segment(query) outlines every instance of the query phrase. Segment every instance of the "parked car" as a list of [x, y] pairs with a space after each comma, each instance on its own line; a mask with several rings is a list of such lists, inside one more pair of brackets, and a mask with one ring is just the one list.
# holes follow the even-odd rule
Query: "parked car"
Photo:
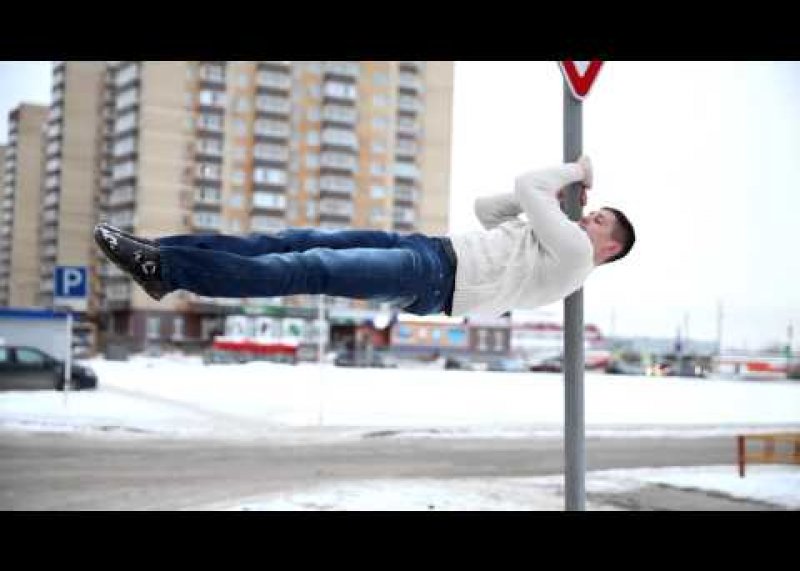
[[369, 354], [366, 352], [357, 353], [353, 351], [349, 351], [345, 350], [338, 353], [333, 361], [335, 365], [341, 367], [361, 367], [384, 368], [396, 368], [398, 363], [388, 354], [381, 352], [373, 352]]
[[563, 368], [563, 358], [559, 356], [557, 357], [550, 357], [529, 366], [529, 370], [535, 372], [562, 372]]
[[[0, 349], [0, 390], [64, 390], [64, 362], [34, 347], [2, 345]], [[70, 388], [76, 390], [97, 388], [98, 379], [94, 371], [89, 366], [78, 364], [73, 361], [71, 365]]]
[[507, 358], [489, 362], [487, 369], [488, 371], [511, 372], [528, 372], [529, 368], [523, 360], [515, 358]]

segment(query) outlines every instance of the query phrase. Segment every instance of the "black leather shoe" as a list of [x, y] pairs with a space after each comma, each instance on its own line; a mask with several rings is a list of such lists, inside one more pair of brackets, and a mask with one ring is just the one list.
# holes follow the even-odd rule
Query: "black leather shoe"
[[124, 231], [105, 222], [100, 222], [97, 226], [105, 229], [134, 241], [153, 247], [158, 247], [157, 242], [146, 238], [139, 237]]
[[131, 276], [145, 291], [152, 299], [159, 300], [169, 293], [161, 277], [161, 268], [160, 257], [157, 244], [151, 241], [135, 237], [107, 224], [99, 224], [95, 227], [94, 234], [95, 241], [107, 257], [119, 268]]

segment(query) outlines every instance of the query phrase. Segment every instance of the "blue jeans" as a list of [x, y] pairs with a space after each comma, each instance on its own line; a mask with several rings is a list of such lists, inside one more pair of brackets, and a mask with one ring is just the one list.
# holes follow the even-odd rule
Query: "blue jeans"
[[440, 239], [419, 234], [404, 235], [392, 232], [368, 230], [325, 230], [309, 228], [284, 230], [275, 234], [255, 233], [245, 237], [213, 234], [177, 235], [156, 239], [160, 249], [162, 279], [170, 292], [179, 289], [210, 297], [268, 297], [301, 294], [321, 294], [385, 302], [411, 313], [422, 315], [446, 311], [452, 298], [455, 269]]

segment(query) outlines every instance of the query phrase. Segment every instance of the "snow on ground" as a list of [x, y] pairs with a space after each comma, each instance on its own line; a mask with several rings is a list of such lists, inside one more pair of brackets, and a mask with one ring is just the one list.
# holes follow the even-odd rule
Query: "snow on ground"
[[[374, 431], [395, 431], [403, 437], [432, 438], [490, 437], [523, 438], [562, 437], [564, 424], [563, 375], [404, 369], [362, 369], [304, 364], [296, 366], [262, 363], [206, 366], [198, 359], [176, 355], [159, 358], [136, 357], [126, 362], [88, 360], [99, 376], [99, 390], [80, 392], [0, 392], [0, 429], [76, 432], [107, 437], [176, 437], [271, 438], [298, 443], [309, 440], [359, 438]], [[692, 437], [800, 429], [800, 383], [787, 381], [750, 381], [606, 376], [587, 372], [585, 380], [585, 420], [587, 437]], [[222, 509], [375, 509], [531, 509], [563, 509], [562, 477], [549, 478], [454, 481], [404, 480], [361, 482], [292, 493], [286, 497], [272, 497]], [[754, 466], [742, 480], [733, 467], [679, 468], [593, 472], [587, 475], [587, 490], [660, 482], [674, 486], [703, 489], [800, 508], [800, 469], [796, 466]], [[608, 509], [588, 504], [588, 509]]]
[[[461, 511], [564, 511], [563, 475], [533, 478], [508, 478], [443, 480], [427, 479], [396, 479], [321, 485], [310, 489], [280, 493], [242, 501], [235, 505], [220, 505], [207, 508], [234, 511]], [[656, 468], [593, 471], [586, 474], [586, 493], [617, 493], [634, 491], [648, 484], [664, 484], [680, 488], [705, 491], [745, 500], [754, 500], [800, 510], [800, 466], [749, 466], [747, 478], [740, 478], [734, 466], [708, 466], [704, 467]], [[617, 511], [617, 508], [587, 500], [586, 511]]]

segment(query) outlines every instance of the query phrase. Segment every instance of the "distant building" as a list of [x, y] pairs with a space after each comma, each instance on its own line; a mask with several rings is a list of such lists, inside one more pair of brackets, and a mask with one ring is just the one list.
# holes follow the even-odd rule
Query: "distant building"
[[40, 281], [39, 252], [39, 214], [41, 210], [41, 185], [43, 170], [43, 131], [48, 115], [48, 107], [39, 105], [22, 104], [10, 112], [8, 126], [8, 142], [3, 159], [2, 213], [0, 217], [0, 306], [33, 307], [38, 305], [38, 293]]
[[[316, 299], [309, 297], [233, 300], [210, 299], [180, 292], [156, 304], [102, 256], [90, 237], [94, 223], [103, 220], [146, 237], [171, 233], [276, 231], [287, 227], [362, 228], [443, 233], [448, 230], [453, 80], [453, 63], [416, 61], [129, 61], [123, 62], [53, 61], [51, 105], [47, 107], [22, 106], [23, 114], [12, 118], [5, 167], [0, 235], [13, 238], [0, 242], [0, 304], [53, 306], [53, 272], [57, 265], [88, 266], [90, 275], [89, 310], [77, 318], [99, 323], [101, 340], [123, 343], [138, 351], [149, 344], [186, 346], [207, 343], [223, 324], [224, 316], [245, 308], [316, 307]], [[332, 298], [327, 305], [368, 309], [375, 304]]]

